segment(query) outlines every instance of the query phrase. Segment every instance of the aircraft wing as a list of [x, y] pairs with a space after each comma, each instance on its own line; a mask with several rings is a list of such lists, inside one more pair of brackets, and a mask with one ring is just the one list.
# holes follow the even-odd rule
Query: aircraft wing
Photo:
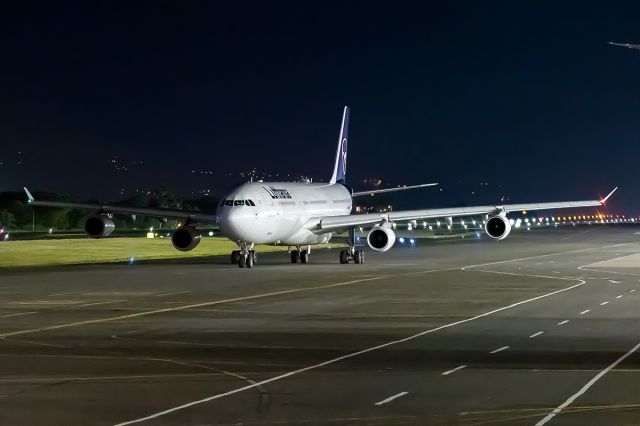
[[48, 201], [39, 201], [34, 198], [27, 188], [24, 188], [28, 198], [28, 204], [34, 206], [65, 208], [94, 211], [97, 214], [113, 214], [136, 215], [182, 220], [190, 220], [201, 223], [216, 223], [216, 216], [196, 212], [168, 209], [146, 208], [93, 204], [75, 203]]
[[439, 183], [427, 183], [425, 184], [414, 185], [408, 186], [402, 186], [398, 187], [374, 190], [355, 192], [351, 195], [354, 197], [369, 195], [373, 195], [383, 193], [393, 192], [411, 189], [414, 189], [435, 186]]
[[610, 45], [628, 48], [633, 49], [640, 49], [640, 45], [636, 44], [622, 43], [609, 42], [608, 44]]
[[389, 222], [419, 220], [435, 218], [486, 215], [497, 214], [503, 212], [507, 213], [515, 211], [534, 210], [532, 211], [555, 209], [599, 206], [604, 205], [607, 200], [617, 189], [617, 187], [601, 200], [574, 201], [539, 203], [510, 204], [502, 205], [490, 205], [470, 207], [448, 208], [398, 211], [383, 213], [373, 213], [315, 218], [309, 221], [308, 228], [314, 231], [327, 232], [341, 230], [355, 226], [375, 225], [385, 221]]

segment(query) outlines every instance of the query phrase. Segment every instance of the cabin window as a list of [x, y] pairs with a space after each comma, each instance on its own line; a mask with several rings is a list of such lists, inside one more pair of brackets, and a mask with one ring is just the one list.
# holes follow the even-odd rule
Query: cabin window
[[234, 202], [234, 206], [240, 206], [244, 205], [244, 200], [235, 200]]
[[224, 203], [225, 206], [233, 206], [233, 200], [225, 200]]

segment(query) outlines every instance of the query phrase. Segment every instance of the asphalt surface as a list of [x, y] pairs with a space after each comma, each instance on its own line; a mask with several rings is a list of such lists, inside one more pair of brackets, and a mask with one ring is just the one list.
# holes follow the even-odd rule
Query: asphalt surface
[[368, 253], [366, 265], [339, 265], [338, 250], [313, 250], [310, 264], [289, 265], [286, 253], [262, 255], [256, 268], [249, 270], [226, 264], [227, 257], [128, 265], [106, 265], [0, 271], [0, 425], [150, 424], [285, 425], [533, 425], [638, 424], [640, 409], [640, 291], [640, 228], [603, 226], [518, 233], [508, 240], [418, 241], [415, 247], [397, 247], [385, 254]]

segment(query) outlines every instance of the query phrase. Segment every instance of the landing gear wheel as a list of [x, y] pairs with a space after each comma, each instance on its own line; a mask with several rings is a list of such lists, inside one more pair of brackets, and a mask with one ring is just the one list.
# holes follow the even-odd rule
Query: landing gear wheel
[[233, 264], [237, 264], [239, 263], [240, 255], [240, 251], [238, 250], [234, 250], [231, 254], [231, 263]]
[[291, 263], [297, 263], [300, 257], [300, 252], [297, 250], [292, 250], [290, 254], [291, 254]]
[[309, 252], [306, 250], [302, 250], [300, 254], [300, 257], [301, 263], [305, 264], [309, 262]]
[[340, 253], [340, 262], [341, 264], [345, 264], [349, 263], [349, 254], [347, 250], [342, 250]]
[[248, 258], [246, 254], [240, 254], [239, 257], [238, 264], [239, 268], [244, 268], [247, 264], [247, 260]]
[[360, 264], [364, 263], [364, 252], [361, 250], [356, 250], [354, 253], [354, 260], [356, 264]]
[[250, 255], [253, 259], [253, 263], [254, 265], [258, 263], [257, 260], [257, 255], [255, 251], [253, 249], [251, 252], [250, 250]]
[[250, 253], [246, 256], [246, 267], [248, 268], [252, 268], [254, 265], [254, 255], [252, 252], [248, 252]]

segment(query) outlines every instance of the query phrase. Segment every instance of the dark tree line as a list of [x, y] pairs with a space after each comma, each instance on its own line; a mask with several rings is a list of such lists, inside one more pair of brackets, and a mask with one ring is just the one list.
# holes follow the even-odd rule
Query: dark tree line
[[[8, 225], [10, 229], [19, 230], [32, 230], [34, 226], [37, 231], [47, 230], [51, 228], [58, 230], [66, 230], [83, 229], [86, 218], [95, 212], [81, 210], [60, 208], [36, 207], [28, 205], [24, 192], [0, 192], [0, 224]], [[214, 197], [206, 197], [185, 201], [175, 194], [162, 187], [144, 194], [139, 193], [127, 199], [113, 202], [106, 202], [102, 200], [86, 200], [82, 203], [99, 204], [124, 205], [142, 208], [161, 208], [203, 212], [211, 214], [215, 213], [217, 201]], [[171, 227], [176, 223], [167, 223], [161, 219], [139, 216], [135, 217], [124, 215], [118, 215], [114, 217], [117, 229], [142, 229], [152, 227], [157, 229]], [[46, 192], [34, 192], [34, 197], [39, 200], [67, 202], [72, 200], [67, 196]]]

